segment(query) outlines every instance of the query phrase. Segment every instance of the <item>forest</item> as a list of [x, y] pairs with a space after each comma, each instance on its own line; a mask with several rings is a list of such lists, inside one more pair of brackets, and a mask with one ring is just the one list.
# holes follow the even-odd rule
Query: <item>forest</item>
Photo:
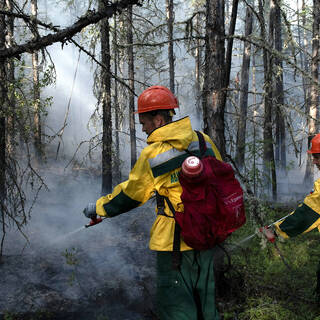
[[274, 244], [267, 241], [258, 230], [288, 215], [312, 190], [314, 181], [320, 177], [311, 155], [307, 153], [311, 140], [319, 131], [319, 74], [320, 0], [65, 0], [1, 0], [0, 5], [0, 268], [0, 320], [29, 319], [99, 319], [128, 320], [157, 319], [154, 306], [155, 286], [155, 255], [146, 247], [154, 215], [154, 199], [133, 211], [87, 229], [82, 211], [87, 203], [111, 192], [114, 186], [126, 179], [147, 142], [136, 114], [138, 96], [150, 85], [168, 86], [180, 102], [174, 120], [189, 116], [193, 127], [209, 135], [216, 145], [224, 161], [231, 165], [244, 191], [247, 223], [227, 239], [224, 250], [216, 249], [221, 269], [217, 270], [217, 306], [222, 319], [260, 320], [289, 319], [320, 319], [319, 301], [315, 294], [320, 253], [319, 237], [316, 231], [290, 239], [277, 238]]

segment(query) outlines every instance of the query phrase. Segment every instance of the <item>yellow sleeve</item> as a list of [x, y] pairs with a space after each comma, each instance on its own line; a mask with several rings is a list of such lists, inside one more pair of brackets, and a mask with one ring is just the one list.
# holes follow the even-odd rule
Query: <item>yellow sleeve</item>
[[320, 222], [320, 179], [315, 182], [314, 187], [314, 191], [305, 197], [303, 203], [298, 206], [289, 216], [275, 225], [277, 231], [281, 236], [285, 238], [298, 236], [297, 235], [309, 232], [317, 227], [319, 230]]
[[149, 200], [153, 193], [154, 189], [154, 180], [149, 163], [147, 153], [144, 149], [130, 173], [128, 180], [125, 181], [119, 184], [114, 188], [112, 193], [98, 199], [96, 203], [96, 211], [98, 215], [108, 217], [113, 217], [137, 207]]

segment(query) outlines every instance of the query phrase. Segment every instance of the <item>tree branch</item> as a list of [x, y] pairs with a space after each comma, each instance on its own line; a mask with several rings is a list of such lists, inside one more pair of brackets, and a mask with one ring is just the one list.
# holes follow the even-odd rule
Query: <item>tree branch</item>
[[105, 9], [97, 12], [95, 11], [88, 11], [87, 14], [81, 17], [72, 25], [64, 29], [60, 30], [56, 28], [56, 32], [41, 37], [35, 40], [31, 40], [25, 43], [20, 45], [16, 45], [9, 48], [4, 48], [0, 49], [0, 59], [3, 59], [17, 57], [21, 54], [26, 52], [30, 53], [36, 51], [53, 44], [57, 42], [63, 42], [70, 41], [74, 35], [75, 35], [88, 25], [97, 23], [101, 20], [105, 18], [109, 18], [113, 15], [121, 11], [130, 5], [139, 5], [141, 0], [121, 0], [119, 1], [105, 6]]

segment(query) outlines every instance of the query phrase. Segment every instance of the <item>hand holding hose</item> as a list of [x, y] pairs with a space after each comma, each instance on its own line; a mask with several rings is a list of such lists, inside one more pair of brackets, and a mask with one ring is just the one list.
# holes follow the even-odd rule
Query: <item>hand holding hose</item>
[[84, 208], [83, 212], [86, 217], [90, 219], [95, 219], [97, 215], [96, 212], [96, 204], [94, 203], [88, 203], [86, 207]]
[[84, 210], [83, 211], [84, 215], [91, 220], [89, 224], [85, 225], [86, 228], [90, 227], [99, 223], [102, 222], [103, 219], [102, 218], [97, 216], [96, 209], [96, 204], [94, 203], [88, 203]]

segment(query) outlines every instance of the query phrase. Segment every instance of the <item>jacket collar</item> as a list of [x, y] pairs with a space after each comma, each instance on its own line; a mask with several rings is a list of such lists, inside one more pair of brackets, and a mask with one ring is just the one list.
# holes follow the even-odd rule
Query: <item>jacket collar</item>
[[167, 142], [175, 148], [179, 150], [185, 150], [189, 145], [192, 140], [193, 133], [191, 124], [189, 116], [175, 121], [174, 121], [158, 128], [151, 132], [147, 139], [147, 143], [150, 144], [157, 142]]

